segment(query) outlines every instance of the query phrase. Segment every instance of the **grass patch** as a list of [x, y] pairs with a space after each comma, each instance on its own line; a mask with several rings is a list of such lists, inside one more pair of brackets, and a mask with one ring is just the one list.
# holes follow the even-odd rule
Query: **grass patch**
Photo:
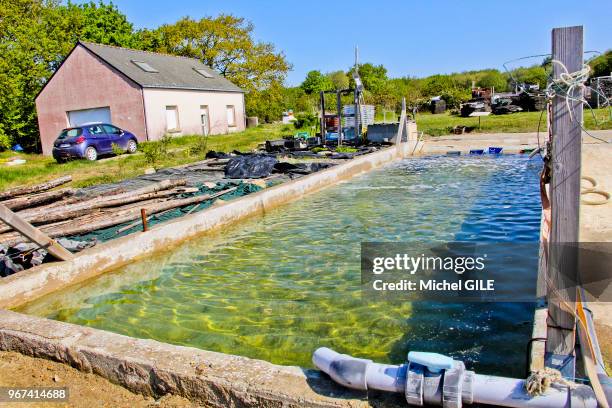
[[353, 153], [358, 151], [358, 149], [349, 146], [345, 146], [344, 145], [336, 147], [335, 151], [339, 153]]
[[[26, 154], [9, 151], [0, 152], [0, 191], [19, 185], [28, 185], [35, 184], [66, 175], [70, 175], [74, 178], [70, 185], [74, 187], [84, 187], [98, 184], [115, 182], [143, 174], [145, 169], [153, 166], [142, 151], [160, 144], [160, 142], [146, 142], [139, 146], [140, 152], [132, 155], [125, 154], [111, 159], [104, 159], [93, 162], [82, 160], [74, 160], [59, 165], [52, 157], [35, 154]], [[165, 147], [165, 154], [158, 156], [154, 164], [156, 168], [170, 167], [189, 163], [204, 159], [207, 150], [211, 150], [229, 152], [234, 150], [245, 151], [251, 151], [266, 140], [282, 138], [282, 136], [293, 134], [294, 129], [283, 131], [283, 125], [263, 125], [240, 132], [230, 134], [209, 136], [206, 145], [206, 152], [202, 147], [203, 136], [199, 135], [178, 137], [169, 139]], [[27, 160], [26, 164], [14, 166], [6, 166], [6, 162], [13, 157], [17, 157]]]
[[[537, 131], [541, 112], [522, 112], [504, 115], [492, 115], [481, 117], [481, 129], [478, 128], [478, 117], [461, 117], [447, 113], [433, 115], [428, 113], [421, 113], [417, 114], [417, 129], [431, 136], [437, 136], [451, 134], [454, 126], [468, 126], [475, 127], [474, 132], [485, 133], [500, 133], [533, 132]], [[610, 117], [610, 111], [607, 109], [594, 110], [596, 121], [588, 110], [585, 110], [584, 117], [585, 128], [593, 130], [612, 129], [612, 121]], [[546, 129], [546, 113], [544, 113], [540, 127], [541, 132]]]

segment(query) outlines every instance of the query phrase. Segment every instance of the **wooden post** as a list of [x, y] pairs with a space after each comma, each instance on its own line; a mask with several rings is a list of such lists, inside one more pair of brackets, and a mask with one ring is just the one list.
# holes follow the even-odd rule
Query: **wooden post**
[[15, 230], [23, 235], [28, 239], [47, 251], [52, 255], [57, 258], [65, 261], [73, 259], [74, 255], [49, 237], [37, 228], [36, 228], [16, 214], [4, 205], [0, 204], [0, 220]]
[[147, 220], [146, 209], [145, 208], [141, 208], [140, 213], [141, 211], [141, 216], [143, 232], [149, 231], [148, 230], [148, 224]]
[[[547, 366], [559, 369], [568, 377], [573, 377], [575, 369], [574, 355], [575, 341], [575, 316], [577, 256], [577, 248], [576, 244], [579, 240], [579, 216], [581, 161], [581, 138], [582, 104], [571, 100], [569, 113], [566, 97], [559, 95], [552, 100], [552, 114], [551, 127], [553, 140], [552, 149], [552, 174], [550, 183], [551, 215], [551, 226], [548, 271], [548, 328], [546, 349], [547, 353], [546, 361]], [[583, 26], [556, 28], [552, 30], [552, 59], [562, 62], [570, 73], [580, 70], [583, 64]], [[556, 80], [564, 70], [559, 64], [553, 63], [553, 75]], [[577, 89], [574, 98], [579, 98], [581, 90]]]

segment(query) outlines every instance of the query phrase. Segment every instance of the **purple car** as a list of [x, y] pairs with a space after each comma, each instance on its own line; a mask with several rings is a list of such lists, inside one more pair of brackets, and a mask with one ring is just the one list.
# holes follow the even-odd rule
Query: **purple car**
[[72, 158], [85, 158], [91, 161], [95, 161], [99, 155], [109, 154], [113, 154], [113, 145], [117, 145], [128, 153], [132, 153], [136, 152], [138, 145], [137, 139], [135, 135], [127, 131], [121, 129], [113, 125], [101, 123], [92, 123], [65, 129], [60, 134], [54, 144], [52, 152], [54, 158], [60, 163]]

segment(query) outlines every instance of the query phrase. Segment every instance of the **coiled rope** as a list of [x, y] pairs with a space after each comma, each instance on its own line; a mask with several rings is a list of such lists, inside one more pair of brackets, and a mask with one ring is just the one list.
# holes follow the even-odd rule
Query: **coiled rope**
[[568, 387], [570, 389], [574, 389], [578, 384], [565, 379], [562, 375], [561, 372], [553, 368], [545, 367], [545, 368], [532, 372], [524, 383], [526, 392], [532, 397], [542, 395], [549, 389], [552, 384], [556, 384]]
[[596, 180], [592, 177], [588, 176], [582, 176], [581, 179], [586, 181], [590, 183], [590, 186], [586, 187], [581, 185], [581, 196], [586, 195], [598, 195], [604, 197], [597, 200], [585, 198], [581, 197], [581, 203], [588, 205], [603, 205], [609, 202], [611, 195], [608, 191], [602, 190], [596, 188], [598, 184]]

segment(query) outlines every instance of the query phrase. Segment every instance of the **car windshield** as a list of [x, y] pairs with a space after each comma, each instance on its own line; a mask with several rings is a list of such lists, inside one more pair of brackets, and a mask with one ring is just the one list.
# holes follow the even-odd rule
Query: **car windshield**
[[64, 139], [68, 138], [77, 137], [81, 135], [82, 133], [82, 129], [80, 128], [73, 128], [69, 129], [64, 129], [60, 134], [57, 139]]

